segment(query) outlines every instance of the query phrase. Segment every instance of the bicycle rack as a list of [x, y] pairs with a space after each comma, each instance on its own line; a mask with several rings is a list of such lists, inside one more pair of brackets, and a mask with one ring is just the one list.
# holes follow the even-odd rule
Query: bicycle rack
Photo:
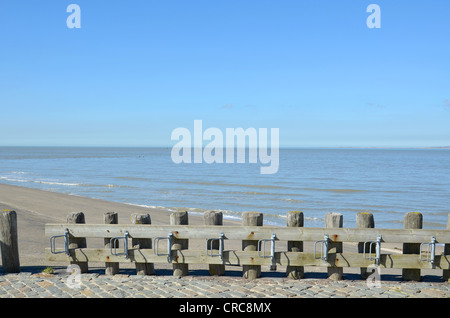
[[[421, 243], [420, 246], [419, 256], [421, 261], [428, 261], [432, 266], [434, 263], [435, 257], [435, 253], [436, 239], [433, 235], [431, 238], [431, 242], [429, 243]], [[422, 249], [423, 245], [427, 245], [427, 247], [426, 258], [423, 258], [422, 255]]]
[[[368, 241], [364, 242], [363, 253], [363, 257], [366, 259], [371, 260], [375, 260], [375, 264], [378, 265], [379, 265], [380, 261], [381, 249], [381, 239], [382, 239], [381, 235], [378, 235], [376, 241]], [[374, 257], [370, 255], [372, 250], [372, 247], [375, 243], [375, 252], [376, 256]], [[366, 256], [366, 244], [369, 244], [369, 256]]]
[[[172, 246], [173, 234], [171, 231], [167, 237], [156, 237], [154, 240], [155, 246], [154, 253], [158, 256], [162, 256], [166, 255], [167, 256], [167, 260], [169, 263], [172, 262], [171, 248]], [[161, 240], [167, 240], [167, 253], [159, 253], [159, 249], [158, 248], [160, 239]]]
[[[206, 252], [207, 256], [214, 257], [218, 257], [222, 260], [223, 260], [224, 242], [224, 233], [220, 233], [220, 238], [213, 238], [207, 239], [206, 244]], [[214, 241], [219, 241], [219, 254], [215, 254], [214, 255], [212, 246]]]
[[[125, 258], [128, 259], [128, 241], [127, 239], [129, 235], [128, 231], [126, 231], [122, 237], [115, 237], [110, 239], [110, 253], [113, 255], [117, 256], [121, 255], [125, 255]], [[124, 252], [120, 253], [117, 253], [117, 250], [116, 243], [123, 238], [124, 242]]]
[[[324, 240], [320, 240], [315, 242], [314, 245], [314, 258], [317, 259], [321, 259], [325, 262], [327, 262], [328, 256], [328, 247], [329, 237], [326, 233], [324, 236]], [[321, 252], [320, 257], [317, 257], [316, 254], [316, 250], [317, 250], [316, 246], [317, 244], [321, 244], [322, 248], [321, 247]]]
[[[275, 259], [275, 243], [276, 235], [274, 232], [271, 237], [271, 239], [263, 239], [258, 241], [258, 256], [264, 258], [270, 258], [272, 263], [271, 267], [270, 265], [270, 270], [276, 270]], [[270, 251], [270, 255], [266, 255], [265, 252], [265, 246], [266, 242], [271, 242]], [[262, 244], [262, 256], [261, 253], [261, 242]]]
[[[65, 229], [65, 231], [63, 235], [59, 235], [53, 236], [50, 238], [50, 249], [52, 254], [56, 254], [65, 253], [68, 257], [70, 256], [69, 249], [69, 233], [68, 229]], [[61, 251], [57, 252], [55, 247], [56, 245], [56, 238], [60, 238], [58, 237], [64, 237], [64, 251]]]

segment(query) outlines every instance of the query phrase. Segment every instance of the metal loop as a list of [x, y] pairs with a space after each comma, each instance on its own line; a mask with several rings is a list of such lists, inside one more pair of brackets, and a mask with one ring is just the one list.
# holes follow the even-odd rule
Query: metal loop
[[[431, 242], [429, 243], [421, 243], [420, 246], [419, 256], [421, 261], [428, 261], [432, 266], [434, 263], [435, 257], [435, 253], [436, 239], [433, 235], [431, 238]], [[423, 245], [426, 245], [427, 247], [426, 258], [424, 258], [422, 257], [423, 249]]]
[[[155, 246], [154, 253], [158, 256], [167, 256], [167, 260], [169, 263], [172, 262], [171, 248], [172, 246], [173, 233], [171, 231], [167, 237], [156, 237], [154, 240]], [[159, 250], [159, 241], [161, 240], [167, 240], [167, 253], [160, 253]]]
[[[258, 256], [264, 258], [272, 258], [274, 257], [275, 249], [275, 241], [276, 235], [274, 232], [271, 237], [271, 239], [262, 239], [258, 241]], [[267, 242], [271, 242], [271, 244], [270, 255], [265, 255], [265, 243]], [[263, 255], [261, 255], [261, 242], [262, 244], [262, 249]]]
[[[381, 239], [382, 239], [381, 235], [378, 235], [376, 241], [368, 241], [364, 242], [363, 251], [363, 257], [366, 259], [371, 260], [375, 260], [375, 264], [378, 265], [379, 265], [381, 256]], [[371, 256], [372, 252], [372, 247], [375, 243], [375, 257]], [[369, 244], [369, 256], [366, 256], [366, 245]]]
[[[207, 256], [214, 257], [218, 257], [222, 260], [223, 260], [224, 240], [224, 233], [220, 233], [220, 238], [213, 238], [207, 239], [206, 246], [206, 250]], [[219, 254], [214, 254], [213, 251], [213, 242], [215, 241], [219, 241]], [[208, 246], [209, 243], [209, 248]]]
[[[127, 239], [129, 235], [128, 231], [126, 231], [123, 237], [115, 237], [110, 239], [110, 253], [113, 255], [117, 256], [121, 255], [125, 255], [125, 258], [128, 259], [128, 241]], [[117, 248], [116, 243], [123, 238], [124, 242], [124, 251], [121, 253], [117, 253]]]
[[[324, 240], [320, 240], [315, 242], [314, 245], [314, 258], [317, 259], [321, 259], [325, 262], [327, 262], [328, 256], [328, 247], [329, 237], [326, 233], [324, 236]], [[317, 257], [316, 254], [317, 247], [316, 249], [317, 244], [321, 244], [321, 252], [320, 257]]]
[[[50, 238], [50, 249], [52, 254], [56, 254], [65, 253], [68, 257], [70, 256], [69, 247], [69, 233], [68, 229], [65, 229], [65, 231], [63, 235], [59, 235], [53, 236]], [[64, 237], [64, 251], [56, 251], [56, 238], [60, 238], [58, 237]]]
[[[275, 259], [275, 243], [276, 235], [274, 232], [271, 237], [271, 239], [263, 239], [258, 241], [258, 247], [257, 245], [258, 251], [258, 256], [264, 258], [270, 258], [272, 263], [270, 270], [276, 270]], [[266, 241], [271, 243], [270, 250], [270, 255], [265, 255], [265, 245]], [[261, 242], [262, 244], [262, 256], [261, 253]]]

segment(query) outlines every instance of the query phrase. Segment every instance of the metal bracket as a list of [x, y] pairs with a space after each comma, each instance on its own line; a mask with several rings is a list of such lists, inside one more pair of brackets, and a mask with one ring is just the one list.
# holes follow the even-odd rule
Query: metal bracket
[[[122, 237], [115, 237], [110, 239], [110, 253], [113, 255], [117, 256], [121, 255], [125, 255], [125, 258], [128, 259], [128, 241], [127, 239], [129, 235], [128, 231], [126, 231]], [[124, 252], [121, 253], [117, 253], [117, 250], [116, 243], [123, 238], [124, 242]]]
[[[428, 261], [432, 266], [434, 263], [435, 257], [435, 253], [436, 239], [433, 235], [431, 238], [431, 242], [429, 243], [421, 243], [420, 246], [419, 256], [421, 261]], [[423, 258], [422, 255], [422, 246], [425, 245], [427, 246], [426, 258]]]
[[[50, 238], [50, 249], [52, 254], [56, 254], [65, 253], [68, 257], [70, 256], [69, 249], [69, 233], [68, 229], [65, 229], [65, 231], [63, 235], [59, 235], [53, 236]], [[64, 237], [64, 251], [61, 251], [57, 252], [55, 247], [56, 245], [56, 238], [60, 238], [58, 237]]]
[[[381, 251], [381, 239], [382, 239], [381, 235], [378, 235], [376, 241], [368, 241], [364, 242], [363, 251], [363, 257], [366, 259], [371, 260], [375, 260], [375, 264], [378, 265], [379, 265], [380, 261]], [[372, 247], [375, 243], [375, 252], [376, 256], [374, 257], [370, 255], [371, 251], [372, 251]], [[369, 244], [369, 256], [366, 256], [366, 244]]]
[[[223, 260], [224, 240], [224, 233], [220, 233], [220, 238], [213, 238], [207, 239], [206, 244], [206, 250], [207, 256], [213, 257], [217, 257], [217, 256], [222, 260]], [[219, 254], [213, 254], [213, 250], [212, 246], [214, 241], [219, 241]]]
[[[270, 258], [272, 263], [270, 270], [276, 270], [275, 259], [275, 243], [276, 235], [274, 232], [271, 237], [271, 239], [263, 239], [258, 241], [258, 256], [264, 258]], [[270, 255], [266, 255], [265, 252], [265, 246], [266, 242], [271, 242], [270, 251]], [[262, 244], [262, 256], [261, 253], [261, 242]]]
[[[162, 256], [166, 255], [167, 256], [167, 260], [169, 263], [172, 262], [171, 248], [172, 246], [173, 234], [171, 231], [167, 237], [156, 237], [154, 240], [155, 246], [154, 253], [158, 256]], [[159, 250], [159, 241], [161, 240], [167, 240], [167, 253], [160, 253]]]
[[[328, 256], [328, 249], [329, 237], [326, 233], [324, 236], [324, 240], [320, 240], [315, 242], [314, 245], [314, 258], [317, 259], [321, 259], [325, 262], [327, 262]], [[317, 257], [316, 254], [316, 250], [317, 250], [316, 246], [317, 244], [321, 244], [321, 250], [320, 257]]]

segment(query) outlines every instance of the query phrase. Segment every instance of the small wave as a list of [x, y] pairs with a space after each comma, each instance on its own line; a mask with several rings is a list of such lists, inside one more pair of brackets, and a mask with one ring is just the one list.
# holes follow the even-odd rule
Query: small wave
[[24, 179], [7, 177], [5, 176], [0, 176], [0, 180], [8, 181], [12, 182], [31, 183], [40, 184], [51, 185], [55, 185], [71, 187], [93, 187], [116, 188], [122, 188], [137, 189], [137, 187], [124, 185], [110, 184], [99, 185], [82, 183], [56, 181], [40, 180]]
[[107, 189], [116, 188], [123, 188], [134, 189], [138, 189], [138, 187], [124, 185], [110, 184], [96, 185], [98, 184], [87, 184], [81, 183], [83, 184], [77, 184], [78, 186], [83, 187], [92, 187], [109, 188]]
[[328, 189], [310, 188], [303, 188], [300, 190], [313, 191], [321, 191], [325, 192], [344, 193], [352, 193], [363, 192], [367, 192], [367, 190], [355, 189]]
[[15, 182], [31, 182], [30, 180], [20, 179], [18, 179], [6, 177], [1, 176], [0, 179], [1, 180]]
[[162, 206], [148, 205], [140, 204], [130, 203], [126, 203], [124, 204], [135, 206], [147, 208], [154, 209], [159, 209], [166, 210], [170, 212], [174, 212], [178, 210], [175, 209]]
[[135, 177], [126, 177], [120, 176], [122, 177], [114, 177], [115, 179], [124, 180], [141, 181], [151, 181], [153, 180], [149, 178]]
[[34, 181], [29, 181], [31, 182], [41, 184], [55, 185], [70, 186], [81, 186], [81, 184], [75, 183], [68, 183], [60, 182], [46, 181], [32, 180]]
[[285, 198], [287, 199], [280, 199], [280, 200], [288, 202], [300, 203], [304, 203], [306, 201], [302, 200], [298, 200], [290, 198]]
[[1, 176], [0, 179], [1, 180], [3, 180], [13, 182], [33, 183], [42, 184], [54, 185], [73, 186], [79, 186], [82, 184], [74, 183], [69, 183], [50, 181], [37, 180], [21, 179], [13, 178]]
[[182, 181], [181, 183], [193, 184], [206, 185], [219, 186], [240, 187], [254, 188], [281, 189], [291, 189], [288, 187], [272, 185], [255, 185], [245, 184], [229, 183], [209, 182], [189, 181]]
[[325, 220], [326, 219], [315, 217], [306, 217], [305, 215], [304, 219], [310, 221], [311, 221], [315, 223], [324, 222]]
[[285, 193], [267, 192], [249, 191], [227, 191], [224, 193], [231, 194], [238, 194], [251, 195], [260, 196], [258, 195], [265, 196], [305, 196], [304, 194], [290, 193]]
[[12, 171], [9, 173], [17, 175], [23, 175], [30, 174], [32, 173], [21, 171]]

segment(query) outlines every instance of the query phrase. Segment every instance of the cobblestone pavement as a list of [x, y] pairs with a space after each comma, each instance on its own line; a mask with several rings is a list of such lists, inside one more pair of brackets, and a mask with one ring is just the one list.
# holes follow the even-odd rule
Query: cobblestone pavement
[[204, 275], [195, 275], [178, 278], [168, 275], [138, 276], [131, 274], [120, 274], [112, 276], [103, 275], [98, 273], [82, 274], [78, 276], [79, 280], [70, 279], [69, 274], [44, 275], [40, 273], [23, 272], [18, 274], [8, 274], [0, 275], [0, 298], [7, 298], [173, 298], [187, 297], [192, 298], [270, 298], [274, 297], [289, 298], [293, 297], [312, 298], [320, 297], [331, 298], [337, 297], [344, 298], [376, 297], [383, 298], [450, 298], [450, 284], [446, 282], [419, 282], [381, 281], [381, 287], [368, 287], [365, 280], [351, 280], [333, 281], [321, 278], [307, 278], [299, 280], [293, 280], [282, 277], [264, 277], [251, 281], [238, 277], [229, 276], [215, 277]]

